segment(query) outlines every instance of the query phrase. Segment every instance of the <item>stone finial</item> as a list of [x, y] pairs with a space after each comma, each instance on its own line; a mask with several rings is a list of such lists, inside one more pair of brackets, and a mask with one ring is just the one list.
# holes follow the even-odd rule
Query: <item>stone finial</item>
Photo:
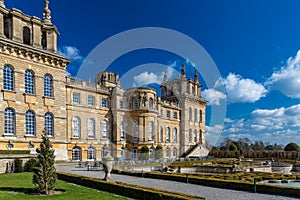
[[198, 73], [196, 69], [195, 71], [194, 78], [194, 82], [197, 83], [198, 83]]
[[0, 5], [1, 7], [5, 7], [4, 0], [0, 0]]
[[185, 77], [186, 76], [185, 67], [184, 69], [184, 64], [182, 64], [181, 73], [182, 77]]
[[44, 0], [45, 6], [43, 12], [43, 21], [48, 24], [51, 24], [51, 12], [49, 8], [49, 0]]
[[164, 71], [164, 82], [167, 82], [168, 80], [167, 73], [168, 72]]

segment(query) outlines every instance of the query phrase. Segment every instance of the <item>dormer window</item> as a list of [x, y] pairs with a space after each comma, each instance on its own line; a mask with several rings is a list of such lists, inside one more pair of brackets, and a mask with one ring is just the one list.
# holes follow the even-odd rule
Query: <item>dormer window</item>
[[23, 43], [29, 45], [31, 44], [30, 40], [31, 36], [30, 29], [26, 26], [24, 26], [23, 29]]

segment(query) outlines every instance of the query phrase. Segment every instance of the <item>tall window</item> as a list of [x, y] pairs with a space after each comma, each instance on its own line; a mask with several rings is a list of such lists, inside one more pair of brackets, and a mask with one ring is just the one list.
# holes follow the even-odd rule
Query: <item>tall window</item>
[[138, 98], [134, 98], [133, 101], [133, 109], [138, 109], [139, 107], [139, 103]]
[[177, 112], [174, 112], [173, 115], [173, 119], [177, 119], [178, 117], [177, 116]]
[[153, 101], [151, 97], [148, 101], [148, 104], [149, 110], [153, 110]]
[[102, 106], [103, 108], [107, 108], [107, 98], [102, 98]]
[[177, 128], [174, 128], [173, 131], [173, 141], [176, 142], [177, 142]]
[[108, 136], [108, 124], [107, 120], [102, 120], [102, 138], [107, 138]]
[[34, 88], [34, 75], [32, 71], [30, 70], [26, 70], [25, 73], [25, 93], [28, 94], [33, 94], [35, 93]]
[[120, 101], [120, 108], [123, 109], [124, 107], [124, 103], [121, 99]]
[[173, 156], [176, 157], [177, 155], [177, 150], [176, 146], [173, 150]]
[[197, 122], [197, 109], [195, 109], [194, 112], [194, 121]]
[[106, 156], [108, 152], [108, 149], [106, 145], [104, 145], [102, 149], [102, 158]]
[[94, 96], [88, 95], [88, 105], [90, 106], [94, 106]]
[[126, 139], [126, 130], [125, 123], [123, 120], [121, 123], [121, 139]]
[[125, 158], [125, 150], [123, 146], [121, 149], [121, 160], [124, 160]]
[[202, 145], [202, 137], [203, 139], [202, 133], [203, 135], [202, 130], [200, 130], [199, 133], [199, 141]]
[[5, 65], [3, 71], [3, 80], [4, 90], [6, 90], [13, 91], [14, 89], [14, 69], [12, 67]]
[[151, 121], [149, 123], [149, 140], [154, 140], [154, 123], [155, 122]]
[[160, 142], [163, 142], [163, 127], [161, 127], [160, 134]]
[[197, 142], [197, 130], [194, 130], [194, 142]]
[[95, 149], [93, 147], [89, 147], [87, 153], [87, 159], [93, 160], [93, 158], [94, 160], [96, 156], [95, 155]]
[[192, 142], [192, 131], [193, 130], [189, 129], [189, 142]]
[[169, 118], [170, 118], [170, 111], [168, 109], [166, 112], [166, 117]]
[[81, 127], [80, 118], [76, 116], [76, 117], [73, 118], [73, 137], [76, 138], [80, 138]]
[[138, 140], [138, 133], [139, 135], [138, 127], [138, 123], [135, 121], [133, 121], [132, 124], [132, 139], [136, 140], [137, 138]]
[[189, 121], [192, 121], [192, 108], [189, 108]]
[[15, 135], [15, 111], [11, 108], [6, 108], [4, 112], [4, 134], [7, 135]]
[[78, 93], [74, 92], [73, 95], [73, 103], [80, 104], [80, 93]]
[[54, 119], [52, 113], [49, 113], [49, 112], [45, 114], [45, 129], [47, 133], [47, 135], [53, 137], [54, 135]]
[[44, 77], [44, 96], [47, 97], [53, 97], [53, 82], [52, 77], [48, 74], [47, 73]]
[[30, 29], [28, 27], [24, 26], [23, 29], [23, 43], [26, 44], [30, 45], [30, 39], [31, 35], [30, 37], [31, 33], [30, 35]]
[[134, 159], [138, 159], [138, 149], [135, 147], [133, 147], [131, 151], [131, 158]]
[[202, 122], [203, 118], [202, 120], [202, 110], [199, 110], [199, 122]]
[[170, 157], [170, 151], [169, 146], [166, 150], [166, 157]]
[[166, 141], [169, 142], [170, 142], [170, 129], [171, 128], [167, 127], [166, 132]]
[[81, 160], [81, 149], [78, 147], [74, 147], [72, 150], [72, 160], [77, 161]]
[[89, 118], [91, 119], [88, 119], [88, 137], [91, 138], [95, 138], [95, 120], [93, 118]]
[[35, 119], [35, 115], [33, 111], [29, 110], [26, 113], [26, 136], [35, 136], [35, 123], [36, 123]]

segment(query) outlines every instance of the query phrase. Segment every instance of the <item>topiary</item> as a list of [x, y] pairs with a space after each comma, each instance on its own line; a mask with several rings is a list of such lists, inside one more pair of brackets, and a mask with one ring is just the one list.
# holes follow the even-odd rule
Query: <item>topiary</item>
[[284, 151], [296, 151], [300, 152], [300, 147], [295, 143], [290, 143], [286, 145], [284, 149]]
[[142, 145], [141, 152], [141, 156], [140, 154], [141, 160], [148, 160], [149, 158], [149, 149], [145, 144], [143, 147]]
[[23, 171], [22, 160], [18, 158], [14, 159], [14, 168], [15, 166], [14, 171], [16, 173], [24, 172]]
[[29, 172], [33, 172], [34, 169], [37, 165], [37, 160], [34, 158], [32, 158], [28, 160], [25, 165], [25, 171]]
[[155, 159], [161, 159], [162, 157], [162, 146], [158, 145], [157, 147], [156, 145], [155, 152]]
[[229, 147], [229, 150], [232, 151], [237, 151], [238, 149], [238, 147], [233, 143], [231, 143]]

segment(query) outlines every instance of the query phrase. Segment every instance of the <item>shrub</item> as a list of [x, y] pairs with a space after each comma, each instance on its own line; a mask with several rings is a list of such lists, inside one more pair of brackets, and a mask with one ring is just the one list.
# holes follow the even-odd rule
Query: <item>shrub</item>
[[26, 162], [25, 167], [25, 171], [29, 172], [33, 172], [35, 167], [37, 166], [37, 160], [34, 158], [32, 158]]
[[23, 163], [21, 159], [17, 158], [15, 159], [14, 160], [14, 172], [17, 173], [23, 172], [23, 168], [22, 163]]
[[300, 147], [295, 143], [290, 143], [286, 145], [284, 149], [286, 151], [296, 151], [300, 152]]
[[157, 147], [156, 145], [155, 152], [155, 158], [157, 159], [161, 159], [162, 157], [162, 146], [158, 145]]
[[236, 145], [233, 143], [231, 143], [229, 147], [229, 150], [232, 151], [237, 151], [238, 149], [237, 145]]
[[145, 144], [143, 147], [142, 145], [141, 152], [141, 160], [148, 160], [149, 158], [149, 149]]
[[30, 154], [30, 150], [0, 150], [0, 154], [11, 154], [9, 155], [14, 154]]

